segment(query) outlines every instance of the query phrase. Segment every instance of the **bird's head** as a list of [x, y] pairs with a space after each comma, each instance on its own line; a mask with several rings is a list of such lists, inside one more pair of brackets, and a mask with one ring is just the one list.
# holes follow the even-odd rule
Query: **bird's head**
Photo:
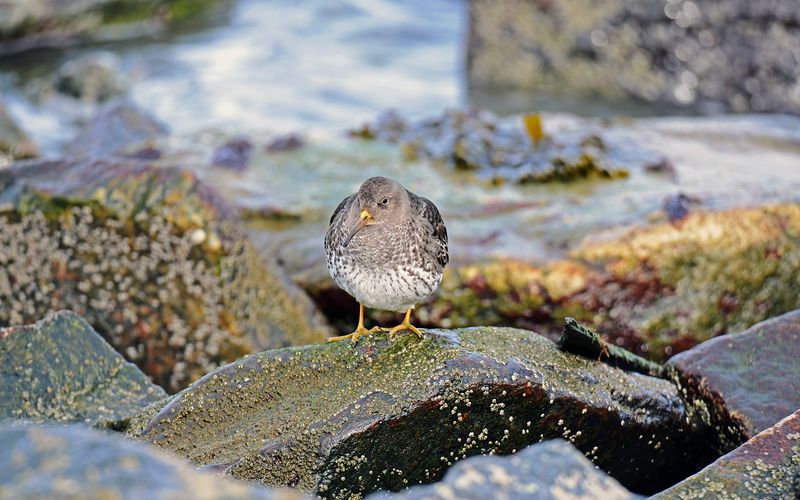
[[348, 246], [350, 241], [356, 234], [367, 226], [383, 224], [396, 220], [406, 212], [410, 204], [407, 192], [399, 182], [383, 177], [372, 177], [363, 182], [359, 189], [355, 206], [358, 210], [357, 219], [353, 224], [343, 246]]

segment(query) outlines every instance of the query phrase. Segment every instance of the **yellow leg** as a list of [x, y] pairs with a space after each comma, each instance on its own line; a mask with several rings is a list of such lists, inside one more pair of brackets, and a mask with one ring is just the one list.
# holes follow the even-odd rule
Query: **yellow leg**
[[369, 330], [364, 327], [364, 313], [365, 307], [361, 304], [359, 304], [359, 321], [356, 330], [350, 334], [342, 336], [331, 337], [326, 340], [329, 342], [337, 341], [350, 338], [354, 344], [359, 337], [373, 333], [382, 331], [383, 329], [377, 326]]
[[421, 331], [412, 325], [410, 321], [411, 309], [409, 308], [406, 313], [404, 319], [402, 323], [396, 326], [389, 331], [389, 337], [391, 341], [394, 336], [398, 331], [409, 330], [416, 334], [418, 337], [423, 338]]

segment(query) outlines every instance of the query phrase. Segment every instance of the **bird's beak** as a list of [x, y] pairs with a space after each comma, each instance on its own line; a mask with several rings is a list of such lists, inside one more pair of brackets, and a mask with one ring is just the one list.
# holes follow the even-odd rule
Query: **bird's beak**
[[366, 210], [362, 210], [358, 222], [348, 235], [343, 244], [344, 247], [347, 247], [352, 238], [362, 229], [367, 225], [371, 224], [372, 217], [370, 213]]

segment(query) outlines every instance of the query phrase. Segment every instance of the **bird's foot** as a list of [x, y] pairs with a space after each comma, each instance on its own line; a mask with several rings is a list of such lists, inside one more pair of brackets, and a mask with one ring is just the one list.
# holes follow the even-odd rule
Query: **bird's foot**
[[409, 330], [416, 334], [419, 338], [423, 338], [422, 332], [414, 326], [407, 320], [389, 330], [389, 340], [391, 341], [397, 332], [405, 330]]
[[598, 357], [598, 362], [602, 361], [602, 358], [604, 355], [608, 358], [610, 358], [610, 355], [608, 351], [606, 342], [601, 339], [600, 344], [601, 350]]
[[349, 339], [355, 344], [360, 337], [375, 333], [378, 333], [386, 330], [386, 329], [376, 326], [371, 329], [367, 329], [362, 326], [360, 326], [353, 332], [347, 335], [331, 337], [327, 339], [327, 342], [333, 342], [342, 340]]

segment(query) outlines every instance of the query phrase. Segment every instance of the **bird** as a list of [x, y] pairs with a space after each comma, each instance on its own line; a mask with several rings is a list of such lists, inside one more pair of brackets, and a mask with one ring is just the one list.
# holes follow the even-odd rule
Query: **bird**
[[335, 283], [359, 302], [359, 320], [355, 331], [347, 335], [332, 337], [327, 341], [350, 339], [355, 343], [359, 337], [388, 330], [377, 326], [367, 331], [364, 325], [364, 307], [405, 313], [404, 321], [389, 330], [390, 341], [398, 332], [408, 330], [422, 338], [420, 330], [411, 324], [411, 311], [418, 302], [432, 294], [440, 285], [445, 267], [449, 261], [447, 230], [439, 210], [433, 202], [406, 189], [395, 180], [379, 176], [366, 179], [356, 192], [346, 197], [335, 209], [330, 219], [324, 242], [328, 270]]

